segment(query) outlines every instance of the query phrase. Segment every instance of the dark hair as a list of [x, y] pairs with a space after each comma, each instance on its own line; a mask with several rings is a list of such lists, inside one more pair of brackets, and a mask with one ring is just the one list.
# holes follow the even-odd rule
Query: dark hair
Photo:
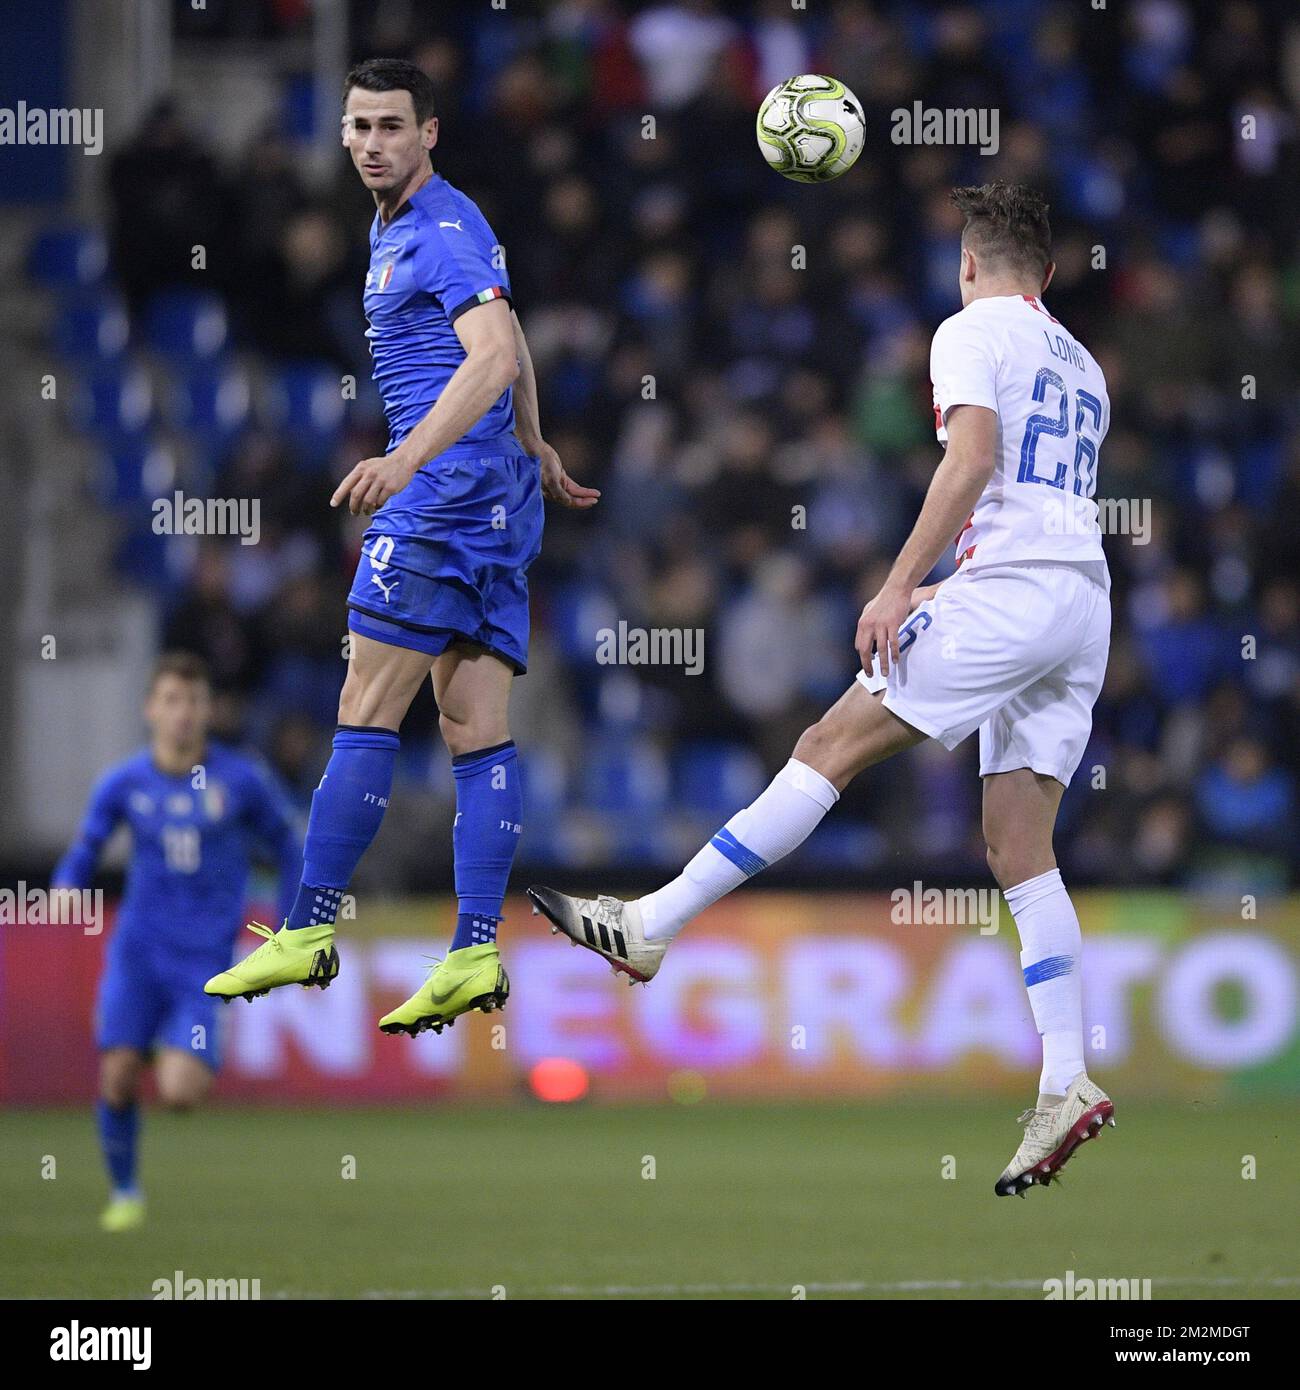
[[350, 90], [354, 87], [373, 92], [405, 90], [410, 93], [417, 123], [421, 125], [435, 114], [435, 101], [433, 85], [425, 72], [413, 63], [402, 59], [372, 58], [355, 65], [346, 76], [343, 91], [343, 99], [345, 103]]
[[1049, 206], [1039, 193], [1023, 185], [1010, 185], [1000, 181], [978, 186], [953, 188], [951, 200], [967, 219], [962, 234], [962, 245], [970, 243], [983, 256], [1017, 270], [1042, 276], [1051, 260], [1051, 232], [1048, 218]]
[[180, 650], [173, 650], [160, 655], [155, 663], [151, 675], [148, 688], [151, 694], [160, 680], [167, 676], [174, 676], [186, 681], [210, 684], [210, 678], [207, 664], [202, 657], [192, 652]]

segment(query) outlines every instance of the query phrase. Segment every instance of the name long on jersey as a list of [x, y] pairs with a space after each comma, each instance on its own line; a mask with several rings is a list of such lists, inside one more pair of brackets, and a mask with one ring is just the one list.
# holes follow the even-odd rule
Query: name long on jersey
[[1034, 296], [1017, 295], [979, 298], [940, 325], [931, 344], [931, 368], [937, 438], [946, 445], [948, 412], [964, 403], [994, 410], [1000, 427], [994, 471], [956, 542], [958, 564], [979, 565], [1031, 560], [1104, 561], [1096, 492], [1100, 448], [1110, 424], [1110, 404], [1103, 373], [1091, 354]]

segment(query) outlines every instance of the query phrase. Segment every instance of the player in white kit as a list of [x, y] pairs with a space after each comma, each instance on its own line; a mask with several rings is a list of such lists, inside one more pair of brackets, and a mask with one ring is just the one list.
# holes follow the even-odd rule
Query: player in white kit
[[[843, 697], [799, 739], [792, 758], [763, 793], [728, 822], [670, 884], [636, 901], [575, 898], [541, 886], [528, 890], [532, 903], [571, 939], [596, 951], [634, 981], [653, 977], [678, 930], [705, 907], [802, 843], [859, 772], [929, 737], [950, 749], [979, 729], [987, 859], [1017, 922], [1026, 987], [1044, 1052], [1038, 1100], [1022, 1117], [1024, 1141], [994, 1187], [998, 1195], [1022, 1194], [1036, 1182], [1047, 1185], [1079, 1145], [1113, 1122], [1113, 1103], [1085, 1074], [1078, 920], [1055, 863], [1053, 829], [1061, 797], [1083, 754], [1106, 666], [1110, 631], [1109, 580], [1094, 497], [1099, 453], [1111, 412], [1103, 374], [1087, 350], [1051, 315], [1042, 300], [1053, 274], [1047, 206], [1032, 190], [997, 183], [953, 191], [954, 203], [965, 215], [959, 278], [963, 309], [938, 326], [930, 358], [937, 435], [946, 446], [914, 528], [881, 590], [863, 609], [855, 641], [863, 669]], [[959, 569], [941, 584], [917, 588], [955, 536]]]

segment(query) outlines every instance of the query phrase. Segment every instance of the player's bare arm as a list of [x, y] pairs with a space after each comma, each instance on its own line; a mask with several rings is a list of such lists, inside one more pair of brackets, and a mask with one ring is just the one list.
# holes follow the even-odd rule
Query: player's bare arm
[[918, 600], [916, 586], [933, 567], [959, 530], [992, 477], [996, 461], [997, 415], [983, 406], [961, 405], [952, 408], [947, 419], [948, 443], [943, 460], [936, 470], [917, 521], [879, 593], [864, 608], [857, 628], [856, 647], [865, 670], [871, 671], [873, 654], [879, 654], [882, 674], [888, 675], [890, 659], [898, 660], [898, 630], [914, 607], [939, 588], [935, 584]]
[[385, 456], [363, 460], [350, 471], [331, 497], [331, 507], [346, 502], [352, 514], [370, 514], [408, 484], [418, 468], [460, 439], [520, 375], [511, 311], [506, 301], [497, 300], [471, 308], [457, 318], [454, 327], [467, 355], [433, 406], [396, 449]]
[[514, 394], [517, 436], [526, 451], [540, 460], [542, 490], [547, 499], [570, 508], [586, 510], [594, 506], [601, 496], [598, 490], [582, 486], [568, 476], [555, 450], [543, 440], [540, 426], [538, 398], [534, 368], [526, 340], [517, 316], [512, 309], [511, 316], [519, 367]]

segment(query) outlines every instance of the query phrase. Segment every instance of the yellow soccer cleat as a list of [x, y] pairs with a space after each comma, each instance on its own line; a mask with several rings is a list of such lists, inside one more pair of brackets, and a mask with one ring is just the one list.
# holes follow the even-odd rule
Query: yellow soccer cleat
[[114, 1195], [109, 1204], [101, 1214], [99, 1223], [102, 1230], [111, 1233], [125, 1232], [137, 1228], [143, 1224], [145, 1217], [145, 1205], [143, 1197], [136, 1195]]
[[221, 998], [225, 1003], [239, 996], [250, 1000], [280, 986], [292, 984], [326, 989], [339, 970], [339, 956], [333, 945], [333, 925], [325, 924], [290, 930], [285, 926], [276, 933], [259, 923], [248, 923], [248, 929], [265, 938], [264, 944], [233, 966], [209, 979], [204, 987], [205, 993]]
[[509, 994], [509, 978], [500, 963], [499, 949], [494, 942], [454, 950], [430, 972], [422, 987], [409, 1000], [379, 1020], [379, 1028], [387, 1034], [405, 1033], [413, 1037], [430, 1028], [439, 1033], [461, 1014], [476, 1009], [489, 1013], [504, 1006]]

